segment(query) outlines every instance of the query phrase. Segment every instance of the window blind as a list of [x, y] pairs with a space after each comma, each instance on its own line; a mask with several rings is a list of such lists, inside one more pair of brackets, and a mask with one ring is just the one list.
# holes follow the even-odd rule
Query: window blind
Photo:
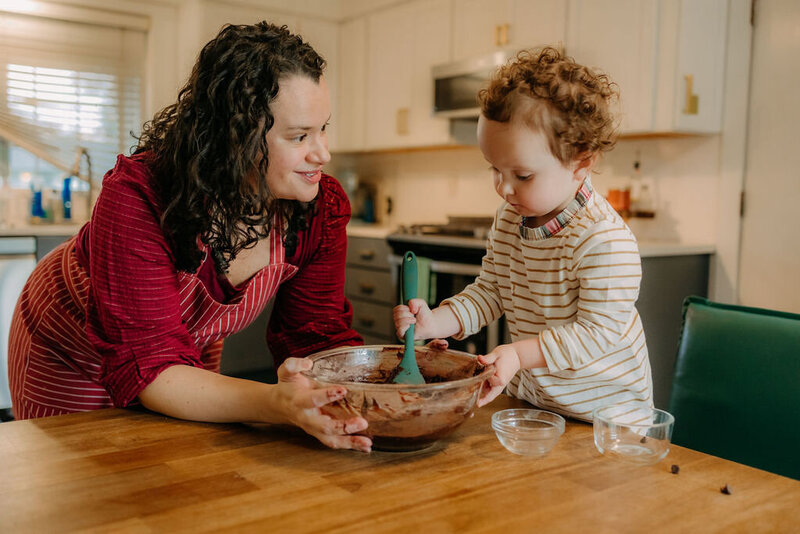
[[136, 142], [131, 133], [138, 135], [140, 129], [143, 92], [142, 76], [146, 49], [146, 33], [140, 30], [74, 22], [6, 12], [0, 15], [0, 135], [67, 173], [73, 167], [78, 147], [88, 149], [95, 174], [101, 175], [114, 165], [117, 153], [127, 153]]

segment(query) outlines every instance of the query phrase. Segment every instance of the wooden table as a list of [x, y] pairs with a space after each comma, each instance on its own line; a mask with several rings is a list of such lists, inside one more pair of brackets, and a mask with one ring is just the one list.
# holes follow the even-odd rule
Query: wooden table
[[[565, 434], [548, 456], [536, 459], [510, 454], [498, 442], [488, 422], [493, 411], [525, 403], [502, 396], [458, 429], [450, 438], [425, 451], [413, 453], [364, 453], [328, 450], [309, 437], [292, 429], [192, 423], [141, 412], [109, 409], [80, 414], [0, 424], [0, 532], [60, 532], [78, 530], [90, 532], [365, 532], [609, 532], [800, 532], [800, 482], [673, 445], [667, 458], [654, 466], [634, 466], [602, 457], [594, 447], [591, 425], [569, 421]], [[733, 489], [729, 496], [719, 491], [726, 483]], [[672, 463], [680, 466], [679, 475], [670, 473]]]

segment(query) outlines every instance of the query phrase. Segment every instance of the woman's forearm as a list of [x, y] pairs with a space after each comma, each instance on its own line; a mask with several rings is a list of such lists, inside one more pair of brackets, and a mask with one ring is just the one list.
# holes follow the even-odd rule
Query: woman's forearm
[[181, 419], [210, 422], [253, 422], [286, 423], [285, 418], [277, 408], [273, 393], [274, 385], [266, 384], [222, 375], [206, 370], [185, 365], [175, 365], [166, 369], [138, 395], [141, 403], [150, 410]]

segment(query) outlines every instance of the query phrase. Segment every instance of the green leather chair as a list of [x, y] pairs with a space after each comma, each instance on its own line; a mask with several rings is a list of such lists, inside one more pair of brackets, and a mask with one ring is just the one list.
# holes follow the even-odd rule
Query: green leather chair
[[676, 444], [800, 480], [800, 315], [776, 311], [715, 303], [703, 298], [691, 296], [684, 301], [683, 322], [671, 394], [669, 411], [676, 417], [672, 441]]

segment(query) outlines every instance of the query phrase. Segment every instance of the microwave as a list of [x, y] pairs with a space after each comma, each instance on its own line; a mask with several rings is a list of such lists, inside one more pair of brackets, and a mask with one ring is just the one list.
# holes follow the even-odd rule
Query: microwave
[[477, 98], [479, 90], [486, 86], [490, 76], [497, 68], [516, 56], [516, 50], [502, 50], [488, 55], [432, 67], [432, 72], [434, 84], [434, 115], [439, 117], [456, 118], [478, 118], [480, 111]]

